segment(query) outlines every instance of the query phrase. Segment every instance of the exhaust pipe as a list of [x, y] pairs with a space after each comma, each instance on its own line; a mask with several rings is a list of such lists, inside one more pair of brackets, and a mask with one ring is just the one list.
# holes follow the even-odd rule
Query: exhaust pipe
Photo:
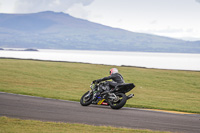
[[135, 94], [130, 94], [127, 96], [127, 100], [133, 97], [134, 95]]

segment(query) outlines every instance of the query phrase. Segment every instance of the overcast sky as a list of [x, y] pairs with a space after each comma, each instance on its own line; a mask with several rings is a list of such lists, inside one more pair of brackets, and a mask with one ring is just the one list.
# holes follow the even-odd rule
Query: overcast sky
[[120, 28], [136, 32], [148, 33], [153, 34], [172, 37], [176, 38], [180, 38], [196, 40], [200, 40], [200, 0], [0, 0], [0, 13], [31, 13], [50, 10], [50, 11], [63, 12], [67, 13], [75, 17], [86, 19], [90, 21], [103, 24], [108, 26]]

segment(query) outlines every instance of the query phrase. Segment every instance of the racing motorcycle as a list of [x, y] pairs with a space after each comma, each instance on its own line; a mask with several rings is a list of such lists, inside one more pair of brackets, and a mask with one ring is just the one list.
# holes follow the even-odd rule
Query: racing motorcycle
[[106, 80], [105, 82], [101, 82], [99, 83], [95, 82], [95, 83], [92, 82], [90, 86], [91, 90], [87, 92], [82, 96], [80, 100], [80, 104], [83, 106], [87, 106], [91, 104], [102, 105], [110, 106], [113, 109], [119, 109], [123, 107], [126, 103], [126, 101], [134, 96], [134, 94], [131, 94], [127, 96], [124, 94], [132, 90], [135, 86], [133, 83], [125, 83], [117, 85], [115, 88], [111, 89], [110, 89], [108, 84]]

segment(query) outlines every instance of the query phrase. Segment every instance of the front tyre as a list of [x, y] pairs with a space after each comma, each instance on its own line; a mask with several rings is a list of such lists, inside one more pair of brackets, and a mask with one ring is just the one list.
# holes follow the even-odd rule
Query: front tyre
[[80, 104], [83, 106], [87, 106], [91, 104], [93, 99], [93, 96], [91, 92], [89, 91], [87, 92], [82, 96], [80, 100]]
[[117, 99], [112, 100], [114, 99], [110, 100], [112, 99], [108, 100], [108, 102], [109, 104], [112, 109], [119, 109], [123, 107], [126, 103], [127, 99], [127, 96], [125, 94], [121, 93], [114, 94], [117, 96]]

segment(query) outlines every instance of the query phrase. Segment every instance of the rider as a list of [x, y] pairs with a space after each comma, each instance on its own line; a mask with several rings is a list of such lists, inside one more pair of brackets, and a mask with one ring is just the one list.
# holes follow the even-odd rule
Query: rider
[[110, 71], [110, 76], [102, 78], [103, 79], [94, 80], [93, 83], [97, 82], [98, 83], [102, 81], [105, 81], [111, 79], [114, 81], [107, 81], [108, 84], [110, 88], [115, 88], [115, 86], [120, 84], [125, 83], [123, 78], [121, 74], [118, 73], [118, 69], [116, 68], [111, 68]]

